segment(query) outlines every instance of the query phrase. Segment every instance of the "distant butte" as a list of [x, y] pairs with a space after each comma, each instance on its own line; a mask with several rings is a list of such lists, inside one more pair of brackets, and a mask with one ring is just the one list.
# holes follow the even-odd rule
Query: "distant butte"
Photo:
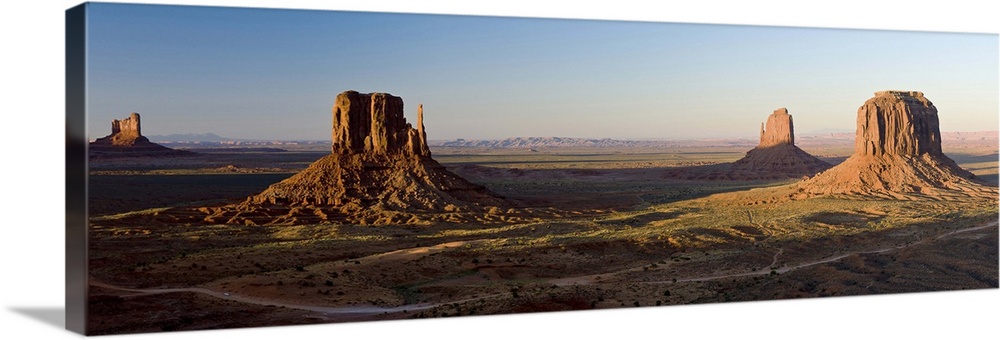
[[767, 119], [766, 123], [761, 123], [760, 138], [758, 146], [747, 152], [745, 157], [735, 162], [731, 168], [732, 172], [745, 172], [749, 177], [753, 173], [767, 173], [784, 175], [789, 177], [810, 176], [829, 168], [829, 164], [807, 153], [794, 145], [794, 130], [792, 117], [786, 108], [781, 108], [774, 111]]
[[759, 147], [766, 147], [782, 145], [794, 145], [794, 134], [792, 117], [788, 112], [787, 108], [782, 108], [774, 110], [772, 114], [768, 116], [766, 123], [761, 123]]
[[961, 168], [942, 152], [938, 110], [920, 91], [878, 91], [858, 109], [854, 153], [842, 163], [814, 177], [799, 184], [799, 191], [811, 194], [842, 194], [900, 198], [928, 195], [939, 197], [950, 195], [972, 195], [991, 194], [989, 188], [979, 183], [971, 173]]
[[234, 224], [265, 225], [316, 223], [348, 223], [371, 224], [414, 223], [424, 219], [446, 221], [487, 220], [495, 217], [500, 208], [509, 206], [508, 202], [482, 186], [471, 183], [449, 171], [431, 158], [424, 129], [422, 104], [418, 109], [416, 129], [405, 121], [402, 98], [385, 93], [362, 93], [347, 91], [337, 95], [332, 111], [332, 153], [315, 162], [306, 169], [237, 204], [219, 208], [201, 208], [208, 213], [207, 222]]
[[111, 121], [111, 135], [100, 138], [89, 144], [89, 153], [91, 157], [145, 157], [168, 156], [189, 155], [193, 153], [187, 151], [171, 149], [152, 142], [141, 134], [141, 123], [139, 113], [132, 112], [129, 117], [121, 120], [116, 119]]

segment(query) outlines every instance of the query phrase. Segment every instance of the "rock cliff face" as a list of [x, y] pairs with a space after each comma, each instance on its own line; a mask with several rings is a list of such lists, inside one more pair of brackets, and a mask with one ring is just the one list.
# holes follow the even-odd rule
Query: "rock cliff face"
[[137, 142], [149, 142], [146, 138], [141, 135], [140, 118], [139, 114], [132, 112], [129, 117], [122, 120], [112, 120], [112, 132], [110, 136], [112, 137], [111, 145], [116, 145], [129, 146], [133, 145]]
[[452, 173], [431, 158], [424, 131], [422, 106], [418, 107], [417, 127], [413, 128], [403, 116], [403, 99], [384, 93], [361, 94], [352, 90], [338, 95], [333, 108], [332, 152], [299, 173], [270, 187], [238, 204], [219, 208], [203, 208], [208, 222], [234, 224], [249, 224], [355, 223], [370, 224], [413, 223], [423, 220], [465, 221], [475, 214], [475, 219], [490, 219], [483, 212], [496, 211], [510, 203], [481, 186], [471, 183]]
[[90, 143], [89, 152], [92, 157], [145, 157], [168, 156], [188, 155], [192, 153], [185, 151], [171, 149], [149, 141], [146, 137], [141, 135], [141, 129], [140, 114], [132, 112], [129, 117], [121, 120], [112, 120], [111, 125], [111, 134], [107, 136], [100, 138]]
[[768, 118], [766, 122], [761, 124], [760, 138], [759, 147], [765, 147], [780, 145], [794, 145], [794, 137], [792, 117], [788, 112], [786, 108], [781, 108], [774, 111]]
[[735, 162], [730, 169], [734, 176], [742, 178], [753, 178], [762, 176], [766, 178], [776, 178], [782, 176], [790, 178], [813, 175], [830, 167], [829, 164], [807, 153], [794, 145], [794, 130], [792, 117], [784, 107], [773, 112], [761, 126], [760, 142], [758, 146], [747, 152], [745, 157]]
[[938, 112], [934, 105], [919, 91], [878, 91], [858, 109], [854, 154], [842, 163], [800, 184], [800, 191], [812, 194], [853, 194], [899, 198], [917, 196], [945, 196], [957, 194], [989, 194], [988, 188], [978, 183], [970, 172], [962, 169], [951, 159], [942, 154]]
[[860, 155], [885, 156], [897, 155], [906, 156], [918, 156], [923, 154], [942, 155], [941, 144], [941, 136], [937, 109], [921, 92], [911, 91], [879, 91], [859, 108], [857, 120], [857, 133], [855, 143], [855, 153]]
[[422, 104], [418, 110], [418, 126], [416, 130], [404, 119], [402, 99], [385, 93], [362, 94], [355, 91], [348, 91], [338, 95], [333, 110], [332, 148], [334, 153], [346, 154], [357, 153], [364, 153], [380, 155], [399, 154], [422, 156], [430, 156], [429, 150], [426, 146], [426, 135], [423, 131], [422, 116]]

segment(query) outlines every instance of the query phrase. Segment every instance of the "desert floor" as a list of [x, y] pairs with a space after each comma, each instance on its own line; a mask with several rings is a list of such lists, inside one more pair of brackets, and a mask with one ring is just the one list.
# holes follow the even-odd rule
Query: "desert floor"
[[[903, 200], [851, 197], [786, 198], [795, 178], [690, 180], [677, 174], [718, 172], [750, 149], [744, 145], [680, 145], [664, 148], [613, 149], [609, 148], [498, 149], [432, 148], [434, 158], [453, 172], [528, 207], [548, 207], [515, 222], [465, 223], [430, 223], [372, 226], [348, 225], [245, 226], [180, 224], [121, 225], [113, 222], [127, 216], [154, 215], [172, 207], [213, 205], [239, 201], [295, 173], [325, 154], [326, 150], [212, 150], [197, 156], [162, 159], [105, 159], [92, 162], [90, 184], [89, 332], [99, 334], [531, 312], [988, 288], [998, 287], [997, 197], [957, 197]], [[997, 187], [997, 141], [994, 133], [990, 140], [944, 140], [945, 153], [990, 186]], [[851, 153], [851, 142], [801, 140], [801, 148], [835, 165]]]

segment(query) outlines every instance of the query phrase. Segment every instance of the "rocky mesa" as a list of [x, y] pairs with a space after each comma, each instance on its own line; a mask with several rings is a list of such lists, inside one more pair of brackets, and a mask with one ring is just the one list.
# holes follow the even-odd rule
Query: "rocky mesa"
[[756, 173], [783, 175], [789, 177], [811, 176], [830, 167], [830, 165], [795, 146], [793, 119], [786, 108], [779, 108], [768, 116], [766, 123], [761, 124], [759, 145], [747, 152], [746, 156], [735, 162], [730, 169], [733, 172], [742, 173], [750, 177]]
[[937, 197], [956, 195], [995, 195], [995, 191], [977, 181], [974, 175], [960, 167], [942, 152], [938, 110], [920, 91], [878, 91], [858, 109], [854, 153], [842, 163], [798, 185], [800, 191], [812, 194], [850, 194], [898, 198], [930, 195]]
[[97, 139], [89, 144], [89, 156], [94, 157], [145, 157], [191, 155], [190, 151], [176, 150], [152, 142], [141, 134], [141, 122], [139, 113], [132, 112], [129, 117], [121, 120], [116, 119], [111, 121], [111, 134]]
[[312, 164], [306, 169], [237, 204], [215, 208], [201, 208], [210, 215], [204, 219], [208, 222], [233, 224], [266, 225], [315, 223], [352, 223], [369, 224], [416, 223], [423, 219], [449, 221], [481, 220], [495, 218], [500, 209], [510, 205], [508, 201], [483, 187], [469, 182], [451, 172], [431, 158], [424, 129], [422, 105], [418, 107], [416, 128], [405, 120], [402, 99], [386, 93], [363, 93], [347, 91], [338, 95], [332, 110], [332, 152]]

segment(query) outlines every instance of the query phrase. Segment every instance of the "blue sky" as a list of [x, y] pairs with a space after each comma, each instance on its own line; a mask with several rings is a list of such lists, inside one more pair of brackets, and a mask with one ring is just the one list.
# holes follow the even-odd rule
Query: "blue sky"
[[429, 139], [553, 136], [604, 138], [641, 138], [756, 137], [760, 123], [775, 108], [786, 107], [795, 118], [797, 134], [829, 130], [854, 131], [856, 109], [878, 89], [921, 90], [939, 108], [942, 131], [995, 130], [998, 125], [998, 38], [996, 34], [969, 34], [568, 20], [345, 12], [106, 4], [91, 4], [88, 21], [89, 138], [108, 135], [111, 119], [127, 117], [130, 111], [142, 113], [144, 135], [212, 132], [237, 139], [329, 139], [331, 106], [337, 93], [351, 89], [366, 92], [388, 92], [404, 98], [408, 120], [415, 121], [416, 104], [423, 103]]

